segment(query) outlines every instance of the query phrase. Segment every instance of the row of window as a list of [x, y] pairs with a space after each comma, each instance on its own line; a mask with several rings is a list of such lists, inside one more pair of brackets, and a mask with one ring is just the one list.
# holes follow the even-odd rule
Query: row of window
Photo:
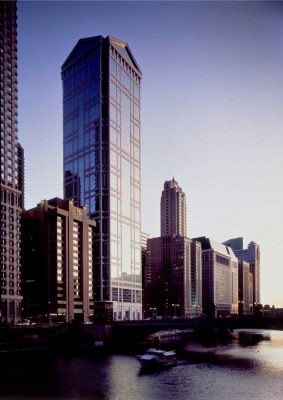
[[138, 290], [125, 289], [117, 288], [112, 288], [112, 301], [119, 301], [137, 303], [141, 303], [142, 301], [142, 292]]

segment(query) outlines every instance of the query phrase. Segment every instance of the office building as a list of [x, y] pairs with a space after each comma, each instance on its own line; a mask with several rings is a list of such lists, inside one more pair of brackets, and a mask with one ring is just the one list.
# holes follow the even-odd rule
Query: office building
[[2, 1], [0, 4], [0, 29], [1, 33], [0, 40], [0, 86], [1, 94], [0, 98], [1, 104], [1, 264], [0, 315], [0, 320], [4, 323], [12, 324], [20, 322], [21, 318], [21, 284], [20, 237], [20, 210], [23, 206], [24, 165], [23, 156], [23, 150], [18, 142], [17, 70], [17, 30], [16, 1]]
[[[245, 261], [249, 262], [250, 266], [250, 271], [253, 277], [253, 304], [260, 304], [260, 246], [253, 241], [249, 243], [247, 249], [243, 249], [243, 238], [238, 238], [234, 239], [230, 239], [224, 243], [229, 243], [235, 254], [238, 257], [239, 261]], [[235, 241], [238, 241], [238, 239], [242, 239], [242, 243], [241, 247], [235, 245]]]
[[76, 205], [87, 207], [89, 217], [96, 221], [98, 230], [95, 239], [95, 285], [94, 292], [96, 301], [113, 301], [114, 319], [142, 319], [142, 275], [141, 266], [140, 179], [140, 97], [141, 71], [127, 43], [109, 36], [105, 38], [101, 36], [80, 39], [62, 66], [64, 114], [64, 199], [73, 199]]
[[147, 270], [146, 265], [147, 267], [147, 240], [149, 239], [149, 235], [145, 232], [141, 232], [141, 256], [142, 276], [142, 283], [143, 293], [142, 297], [143, 305], [143, 317], [145, 317], [146, 301], [146, 282], [148, 278], [146, 277]]
[[161, 236], [174, 235], [186, 236], [186, 198], [185, 194], [182, 189], [178, 184], [173, 177], [173, 179], [165, 182], [161, 197], [161, 206], [160, 210], [161, 214]]
[[201, 237], [193, 239], [201, 243], [202, 251], [203, 305], [204, 312], [212, 316], [224, 316], [238, 313], [238, 262], [237, 258], [230, 247], [205, 237]]
[[199, 316], [202, 312], [202, 275], [201, 246], [199, 242], [194, 242], [189, 238], [182, 236], [171, 235], [149, 239], [147, 249], [147, 279], [145, 288], [146, 294], [146, 304], [145, 311], [148, 316], [160, 315], [163, 316], [177, 316], [189, 318]]
[[202, 312], [202, 261], [201, 246], [199, 242], [194, 242], [186, 236], [186, 197], [182, 189], [174, 179], [165, 182], [161, 197], [161, 237], [147, 239], [146, 267], [144, 277], [144, 307], [145, 315], [152, 317], [158, 315], [163, 316], [198, 317]]
[[239, 315], [243, 315], [252, 314], [253, 310], [253, 275], [250, 271], [250, 264], [246, 261], [243, 260], [238, 262], [238, 288], [239, 300], [238, 298], [239, 306]]
[[42, 321], [48, 319], [67, 321], [77, 320], [85, 322], [89, 321], [94, 313], [93, 286], [93, 267], [94, 251], [93, 246], [95, 222], [88, 219], [86, 208], [75, 207], [72, 201], [56, 198], [49, 200], [44, 200], [35, 208], [22, 212], [22, 263], [23, 293], [24, 297], [23, 304], [26, 317], [32, 317]]

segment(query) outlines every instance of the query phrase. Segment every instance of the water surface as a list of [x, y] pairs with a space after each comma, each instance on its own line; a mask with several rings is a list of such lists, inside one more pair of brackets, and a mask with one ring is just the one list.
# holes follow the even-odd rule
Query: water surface
[[53, 399], [144, 400], [166, 399], [183, 400], [240, 400], [244, 399], [267, 400], [283, 400], [283, 332], [275, 331], [270, 331], [270, 341], [263, 341], [255, 345], [242, 345], [236, 340], [229, 341], [216, 345], [205, 346], [199, 343], [188, 341], [182, 347], [184, 351], [176, 366], [165, 370], [149, 374], [141, 373], [139, 362], [134, 356], [126, 355], [99, 356], [87, 355], [55, 355], [48, 352], [42, 353], [28, 353], [0, 356], [0, 397], [4, 399]]

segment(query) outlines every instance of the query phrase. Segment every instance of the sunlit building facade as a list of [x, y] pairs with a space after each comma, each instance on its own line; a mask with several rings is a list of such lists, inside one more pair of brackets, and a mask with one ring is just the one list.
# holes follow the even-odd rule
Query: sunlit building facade
[[205, 237], [200, 237], [193, 240], [200, 242], [202, 247], [202, 259], [203, 297], [203, 309], [205, 313], [218, 317], [238, 313], [238, 260], [230, 247]]
[[0, 282], [0, 320], [4, 323], [13, 324], [21, 321], [21, 279], [20, 242], [20, 211], [23, 206], [24, 172], [24, 153], [22, 148], [18, 142], [18, 108], [17, 103], [18, 99], [17, 90], [17, 28], [16, 1], [1, 1], [0, 6], [0, 86], [1, 94], [0, 98], [1, 104], [1, 259]]
[[97, 222], [97, 233], [95, 238], [94, 297], [96, 301], [112, 301], [114, 319], [142, 319], [142, 297], [140, 195], [140, 95], [141, 71], [127, 43], [111, 37], [98, 36], [79, 40], [62, 67], [64, 114], [64, 199], [73, 199], [75, 204], [87, 207], [89, 217]]

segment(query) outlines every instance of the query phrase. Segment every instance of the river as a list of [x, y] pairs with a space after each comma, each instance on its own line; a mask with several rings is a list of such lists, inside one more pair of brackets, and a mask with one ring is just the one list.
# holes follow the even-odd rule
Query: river
[[188, 341], [182, 345], [182, 354], [179, 358], [177, 365], [168, 369], [153, 373], [141, 373], [139, 362], [133, 355], [54, 355], [49, 352], [33, 353], [26, 352], [0, 356], [0, 399], [57, 399], [138, 400], [165, 400], [169, 399], [180, 400], [283, 400], [283, 331], [264, 331], [269, 335], [271, 340], [262, 341], [255, 345], [241, 345], [238, 340], [232, 340], [214, 345], [203, 345], [196, 342]]

